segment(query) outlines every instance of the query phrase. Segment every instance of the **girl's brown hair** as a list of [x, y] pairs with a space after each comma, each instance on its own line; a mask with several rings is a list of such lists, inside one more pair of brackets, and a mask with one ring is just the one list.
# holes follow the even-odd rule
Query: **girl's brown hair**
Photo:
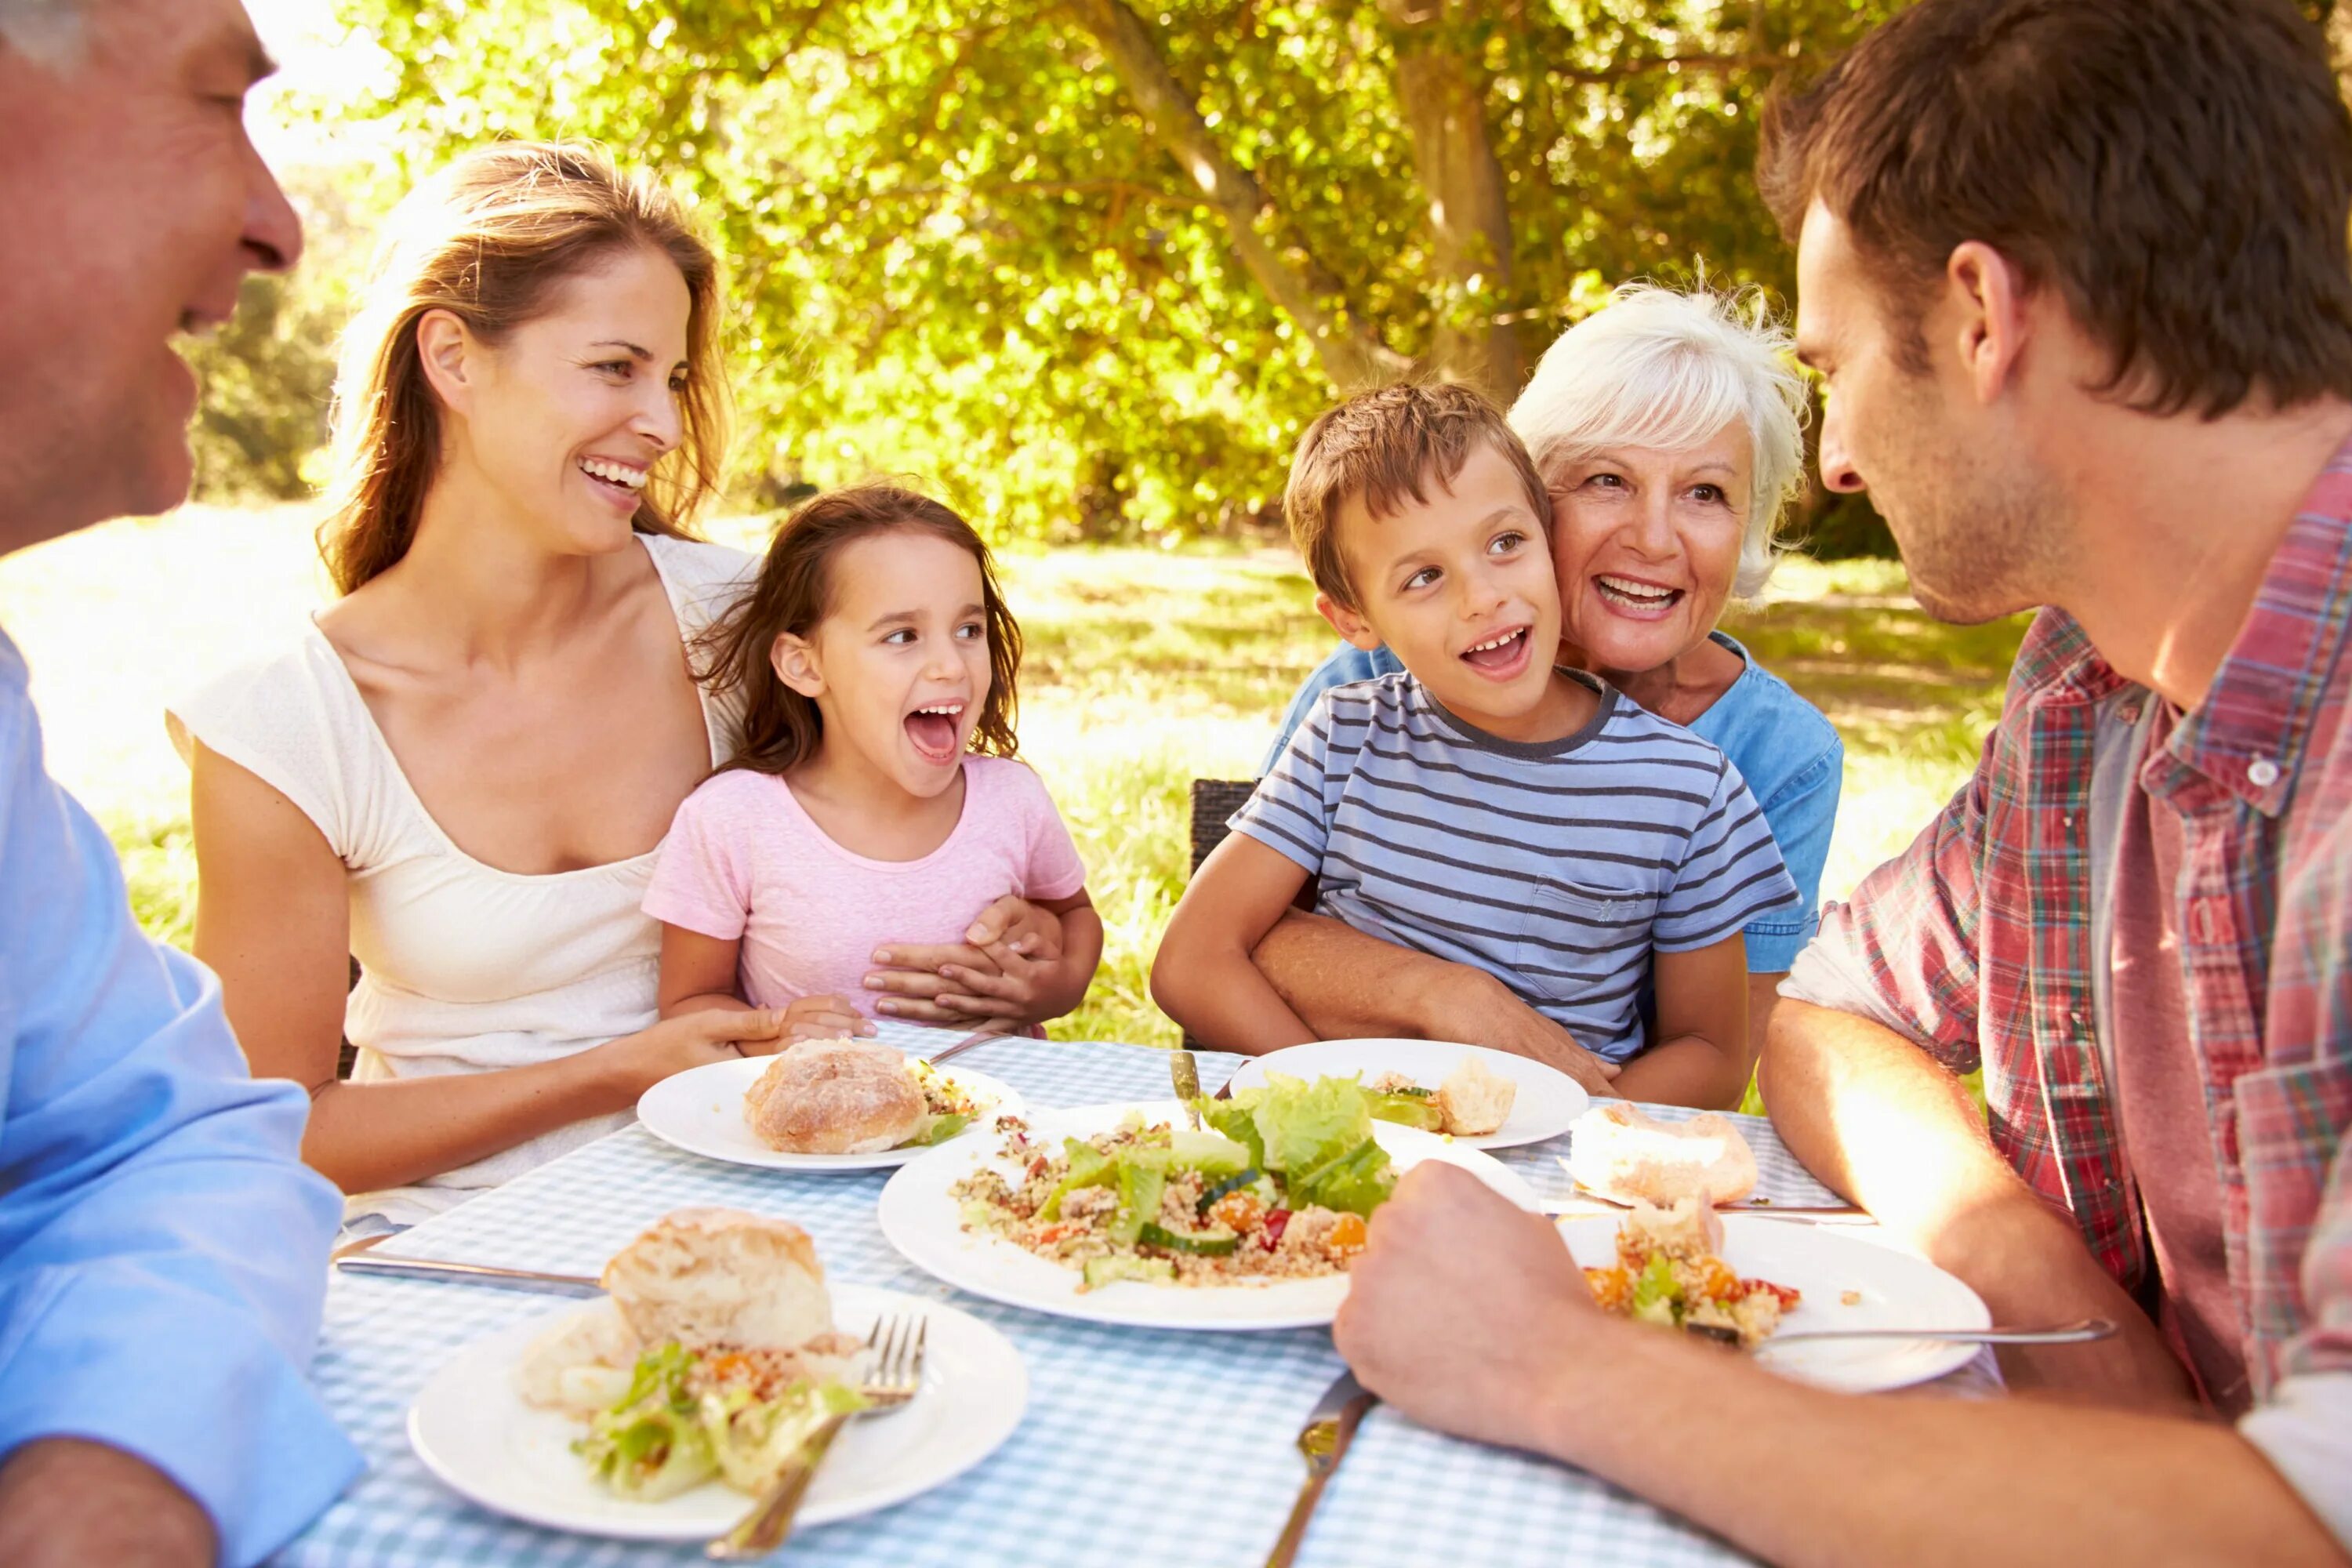
[[680, 397], [682, 437], [677, 452], [656, 464], [632, 523], [638, 531], [685, 537], [685, 521], [718, 483], [725, 440], [725, 378], [719, 362], [719, 279], [717, 259], [669, 192], [644, 174], [623, 174], [601, 150], [584, 144], [511, 142], [470, 151], [409, 195], [394, 213], [369, 278], [361, 309], [345, 332], [336, 388], [331, 510], [319, 532], [320, 547], [338, 591], [349, 594], [400, 560], [411, 544], [425, 494], [440, 467], [442, 411], [425, 377], [415, 329], [427, 311], [449, 310], [478, 338], [495, 345], [547, 308], [556, 287], [635, 246], [664, 255], [677, 267], [689, 290], [688, 377]]
[[786, 632], [806, 638], [832, 607], [832, 564], [845, 547], [859, 540], [899, 531], [935, 536], [970, 552], [979, 565], [992, 681], [971, 742], [972, 751], [1003, 758], [1016, 755], [1017, 679], [1022, 648], [1021, 633], [1002, 595], [991, 552], [964, 518], [934, 500], [898, 486], [877, 483], [830, 492], [803, 504], [780, 527], [752, 591], [697, 639], [697, 674], [715, 697], [740, 700], [744, 714], [742, 744], [728, 766], [779, 775], [814, 755], [822, 742], [822, 716], [815, 702], [787, 687], [772, 668], [772, 647]]

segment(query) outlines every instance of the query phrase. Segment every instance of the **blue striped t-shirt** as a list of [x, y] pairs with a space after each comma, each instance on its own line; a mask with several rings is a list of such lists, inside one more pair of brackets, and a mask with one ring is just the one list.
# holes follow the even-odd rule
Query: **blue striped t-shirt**
[[1764, 819], [1736, 768], [1713, 746], [1581, 674], [1601, 699], [1597, 715], [1575, 734], [1551, 742], [1512, 742], [1471, 727], [1445, 710], [1409, 672], [1328, 689], [1231, 825], [1320, 878], [1318, 910], [1384, 940], [1488, 972], [1600, 1056], [1622, 1062], [1645, 1046], [1638, 1003], [1654, 951], [1693, 951], [1736, 934], [1755, 917], [1799, 899]]

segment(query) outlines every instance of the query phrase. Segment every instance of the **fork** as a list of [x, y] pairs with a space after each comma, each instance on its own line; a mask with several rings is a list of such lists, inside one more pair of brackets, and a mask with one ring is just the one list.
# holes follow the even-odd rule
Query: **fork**
[[941, 1049], [922, 1059], [934, 1066], [954, 1056], [979, 1046], [1007, 1037], [1003, 1029], [989, 1028], [973, 1032], [957, 1040]]
[[874, 1372], [859, 1390], [867, 1404], [860, 1410], [829, 1415], [803, 1444], [797, 1457], [781, 1470], [763, 1497], [730, 1531], [706, 1544], [705, 1556], [715, 1561], [745, 1561], [766, 1556], [783, 1543], [816, 1471], [839, 1431], [855, 1415], [890, 1411], [909, 1403], [919, 1391], [928, 1334], [928, 1318], [899, 1316], [878, 1320], [867, 1335], [866, 1346], [875, 1357]]

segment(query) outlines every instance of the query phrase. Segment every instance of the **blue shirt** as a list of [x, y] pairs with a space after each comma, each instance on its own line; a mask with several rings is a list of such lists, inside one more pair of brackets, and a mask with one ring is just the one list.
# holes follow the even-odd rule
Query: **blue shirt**
[[1389, 942], [1487, 972], [1599, 1056], [1623, 1062], [1645, 1047], [1640, 1004], [1654, 951], [1695, 951], [1738, 935], [1750, 921], [1797, 900], [1767, 824], [1735, 768], [1717, 748], [1583, 675], [1601, 698], [1591, 720], [1570, 735], [1547, 742], [1515, 742], [1476, 729], [1448, 711], [1408, 672], [1327, 690], [1231, 826], [1297, 863], [1318, 881], [1318, 910]]
[[[1743, 930], [1750, 972], [1772, 974], [1787, 971], [1819, 924], [1819, 891], [1842, 787], [1843, 747], [1840, 736], [1819, 710], [1755, 662], [1736, 640], [1717, 630], [1712, 639], [1740, 656], [1744, 673], [1686, 728], [1721, 751], [1739, 772], [1769, 826], [1800, 902], [1763, 912]], [[1400, 672], [1402, 665], [1385, 647], [1368, 652], [1343, 643], [1305, 682], [1294, 697], [1259, 773], [1270, 773], [1286, 748], [1290, 736], [1325, 689]]]
[[45, 1436], [99, 1440], [145, 1458], [202, 1503], [216, 1524], [226, 1563], [254, 1563], [294, 1535], [356, 1476], [362, 1460], [306, 1385], [341, 1202], [332, 1186], [298, 1160], [308, 1100], [294, 1083], [254, 1081], [227, 1026], [216, 978], [191, 958], [145, 939], [133, 921], [112, 846], [87, 812], [47, 776], [22, 656], [0, 633], [0, 1456]]

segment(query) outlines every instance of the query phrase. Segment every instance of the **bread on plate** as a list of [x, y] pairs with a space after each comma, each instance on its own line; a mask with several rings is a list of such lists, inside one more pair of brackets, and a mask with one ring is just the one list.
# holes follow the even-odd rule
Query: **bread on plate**
[[899, 1052], [879, 1042], [837, 1038], [800, 1041], [778, 1052], [744, 1097], [744, 1116], [753, 1133], [768, 1147], [784, 1152], [827, 1154], [876, 1152], [898, 1146], [916, 1135], [928, 1111], [926, 1100]]
[[832, 1329], [833, 1314], [823, 1270], [809, 1234], [793, 1222], [719, 1206], [675, 1210], [612, 1258], [601, 1280], [629, 1328], [647, 1345], [675, 1340], [690, 1349], [721, 1345], [749, 1350], [790, 1350]]
[[1736, 1125], [1720, 1112], [1703, 1112], [1680, 1122], [1654, 1119], [1629, 1102], [1618, 1100], [1597, 1105], [1572, 1124], [1569, 1172], [1582, 1186], [1604, 1197], [1627, 1205], [1641, 1200], [1664, 1208], [1691, 1197], [1708, 1205], [1727, 1205], [1747, 1197], [1756, 1186], [1758, 1173], [1755, 1156]]

